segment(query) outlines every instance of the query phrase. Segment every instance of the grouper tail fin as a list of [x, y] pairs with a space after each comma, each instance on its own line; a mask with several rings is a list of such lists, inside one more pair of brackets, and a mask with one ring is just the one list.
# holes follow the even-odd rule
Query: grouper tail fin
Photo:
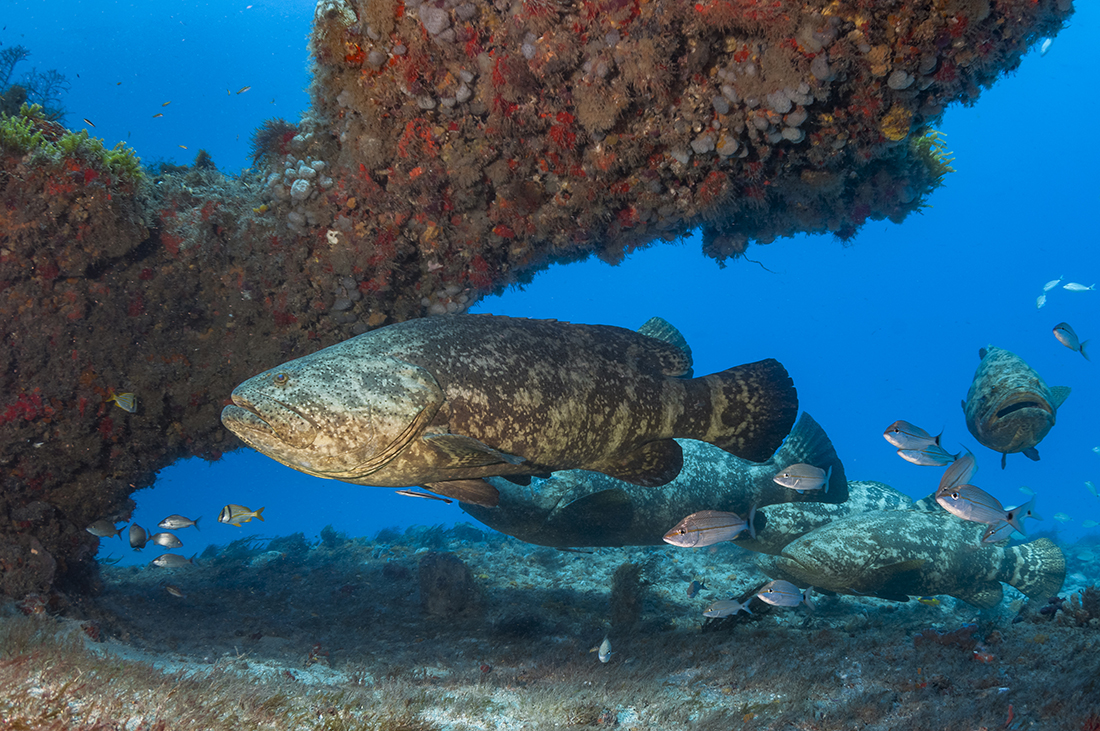
[[[753, 470], [756, 493], [759, 497], [761, 506], [790, 502], [817, 502], [842, 503], [848, 500], [848, 483], [843, 465], [824, 429], [805, 411], [799, 418], [788, 438], [767, 463]], [[783, 468], [800, 463], [809, 464], [826, 471], [828, 478], [827, 489], [799, 492], [776, 484], [772, 478]]]
[[1048, 538], [1040, 538], [1029, 543], [1005, 548], [1005, 557], [998, 579], [1013, 586], [1030, 598], [1035, 599], [1045, 599], [1056, 595], [1061, 590], [1066, 574], [1066, 566], [1064, 554], [1059, 547]]
[[676, 436], [706, 441], [740, 458], [755, 462], [763, 462], [769, 459], [788, 434], [794, 424], [798, 409], [797, 393], [792, 380], [784, 367], [773, 358], [735, 367], [690, 381], [688, 401], [710, 403], [710, 414], [684, 414], [688, 422]]

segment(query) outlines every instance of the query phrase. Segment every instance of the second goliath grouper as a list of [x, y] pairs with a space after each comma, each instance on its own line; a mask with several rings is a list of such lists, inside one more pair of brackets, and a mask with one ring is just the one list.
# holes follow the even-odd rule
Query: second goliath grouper
[[1070, 393], [1069, 387], [1048, 387], [1044, 380], [1018, 356], [1006, 350], [990, 346], [979, 351], [981, 361], [975, 374], [966, 399], [962, 404], [968, 429], [981, 444], [1003, 454], [1001, 464], [1004, 469], [1007, 453], [1021, 452], [1032, 460], [1038, 460], [1039, 456], [1036, 446], [1048, 433], [1055, 423], [1056, 413]]
[[741, 458], [766, 461], [789, 433], [797, 412], [796, 391], [784, 367], [770, 359], [691, 379], [691, 355], [681, 338], [680, 345], [618, 327], [478, 315], [449, 315], [414, 320], [378, 329], [257, 375], [235, 388], [221, 421], [251, 447], [306, 474], [365, 485], [404, 487], [422, 485], [435, 492], [475, 504], [495, 505], [498, 491], [480, 478], [496, 475], [526, 476], [577, 468], [598, 471], [638, 485], [660, 486], [677, 477], [683, 455], [675, 437], [705, 440]]
[[982, 544], [984, 526], [959, 519], [945, 511], [895, 510], [852, 515], [819, 527], [786, 545], [779, 556], [760, 556], [756, 562], [767, 575], [842, 594], [874, 596], [895, 601], [907, 601], [910, 596], [950, 595], [982, 609], [996, 606], [1003, 598], [1002, 582], [1010, 584], [1029, 597], [1045, 599], [1058, 593], [1066, 574], [1065, 559], [1060, 549], [1047, 538], [1016, 546]]
[[[498, 531], [530, 543], [558, 547], [613, 547], [631, 545], [664, 545], [663, 535], [687, 515], [703, 510], [730, 512], [746, 517], [751, 509], [779, 503], [805, 505], [824, 500], [840, 503], [848, 496], [843, 466], [823, 429], [804, 412], [782, 446], [766, 463], [747, 462], [700, 441], [683, 440], [684, 467], [672, 482], [659, 488], [641, 488], [600, 473], [581, 470], [560, 471], [525, 488], [496, 477], [489, 480], [500, 492], [499, 505], [490, 508], [463, 503], [461, 507], [471, 516]], [[782, 468], [800, 462], [810, 462], [832, 469], [830, 492], [798, 493], [775, 483], [773, 477]]]

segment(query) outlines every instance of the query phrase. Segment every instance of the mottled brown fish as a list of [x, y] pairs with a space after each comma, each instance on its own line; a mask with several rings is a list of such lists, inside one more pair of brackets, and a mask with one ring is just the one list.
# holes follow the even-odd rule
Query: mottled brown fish
[[1056, 413], [1070, 393], [1069, 387], [1048, 387], [1044, 380], [1018, 356], [1006, 350], [990, 346], [979, 351], [981, 362], [975, 374], [966, 399], [962, 403], [968, 429], [980, 443], [989, 448], [1002, 453], [1002, 469], [1008, 453], [1021, 452], [1036, 462], [1039, 456], [1036, 446], [1048, 433], [1055, 423]]
[[783, 366], [771, 359], [692, 379], [690, 352], [662, 340], [618, 327], [479, 315], [446, 315], [408, 321], [372, 331], [255, 376], [236, 388], [221, 421], [246, 443], [266, 455], [307, 474], [359, 484], [398, 487], [422, 485], [435, 492], [482, 506], [496, 504], [497, 490], [480, 478], [496, 475], [526, 476], [577, 468], [601, 472], [638, 485], [660, 486], [676, 477], [682, 466], [682, 452], [674, 437], [704, 440], [746, 460], [768, 460], [793, 425], [797, 410], [796, 390]]
[[[633, 485], [597, 472], [578, 470], [557, 471], [546, 479], [534, 478], [528, 488], [498, 477], [486, 478], [501, 493], [498, 505], [490, 508], [462, 502], [459, 506], [471, 516], [498, 531], [530, 543], [561, 548], [639, 545], [663, 545], [665, 532], [684, 516], [702, 510], [720, 510], [746, 515], [756, 508], [755, 528], [761, 528], [760, 508], [777, 504], [811, 506], [824, 501], [846, 505], [851, 502], [843, 466], [826, 433], [809, 414], [804, 412], [784, 443], [766, 463], [744, 461], [704, 442], [679, 440], [684, 455], [684, 467], [674, 480], [658, 490]], [[774, 483], [773, 475], [785, 465], [811, 461], [831, 468], [830, 490], [799, 493]], [[736, 541], [750, 540], [749, 533], [742, 532]]]
[[850, 515], [817, 528], [786, 545], [779, 556], [763, 556], [756, 559], [761, 569], [770, 576], [842, 594], [875, 596], [896, 601], [907, 601], [910, 596], [950, 595], [981, 608], [995, 607], [1003, 598], [1002, 582], [1011, 584], [1029, 597], [1045, 599], [1058, 593], [1066, 575], [1065, 559], [1060, 549], [1047, 538], [1012, 547], [981, 543], [985, 525], [959, 520], [945, 511], [893, 510]]

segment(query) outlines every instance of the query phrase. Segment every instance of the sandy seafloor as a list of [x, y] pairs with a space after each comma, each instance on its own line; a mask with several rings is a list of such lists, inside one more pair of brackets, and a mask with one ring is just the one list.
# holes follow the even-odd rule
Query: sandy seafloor
[[[937, 605], [856, 597], [818, 597], [815, 610], [771, 608], [754, 599], [752, 616], [705, 621], [701, 611], [714, 600], [742, 595], [767, 580], [753, 565], [753, 554], [730, 543], [704, 549], [648, 547], [569, 552], [535, 546], [461, 523], [453, 529], [417, 527], [358, 540], [330, 531], [315, 545], [301, 537], [242, 540], [205, 554], [185, 569], [104, 566], [102, 591], [76, 608], [86, 621], [24, 616], [9, 605], [0, 626], [0, 728], [146, 728], [519, 729], [617, 727], [628, 729], [1100, 729], [1100, 616], [1041, 615], [1045, 601], [1028, 601], [1009, 586], [1001, 606], [984, 612], [944, 596]], [[1100, 544], [1065, 545], [1068, 572], [1063, 598], [1081, 591], [1100, 568]], [[457, 567], [440, 595], [420, 589], [420, 561], [441, 561], [435, 553], [453, 553], [470, 571]], [[614, 651], [605, 665], [592, 650], [607, 635]], [[686, 587], [698, 578], [708, 587], [689, 599]], [[168, 584], [187, 596], [172, 596]]]

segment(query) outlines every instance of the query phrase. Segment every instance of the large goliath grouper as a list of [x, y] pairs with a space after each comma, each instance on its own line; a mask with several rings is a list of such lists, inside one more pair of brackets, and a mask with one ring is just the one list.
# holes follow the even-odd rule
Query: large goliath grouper
[[[784, 444], [764, 463], [744, 461], [704, 442], [685, 440], [680, 444], [684, 457], [684, 467], [675, 479], [659, 489], [638, 487], [597, 472], [578, 470], [558, 471], [545, 480], [533, 481], [530, 488], [509, 483], [506, 479], [492, 477], [487, 480], [500, 491], [499, 505], [490, 508], [462, 503], [461, 508], [476, 519], [498, 531], [530, 543], [558, 547], [590, 547], [640, 545], [666, 545], [663, 536], [687, 515], [706, 509], [746, 515], [755, 507], [757, 536], [764, 529], [763, 508], [770, 505], [805, 505], [822, 501], [847, 505], [848, 489], [843, 466], [825, 432], [807, 413], [803, 413]], [[800, 492], [777, 485], [773, 477], [786, 466], [798, 463], [809, 463], [831, 471], [830, 489]]]
[[307, 474], [359, 484], [398, 487], [422, 485], [435, 492], [473, 504], [495, 505], [498, 491], [480, 478], [496, 475], [525, 476], [566, 469], [596, 470], [637, 485], [660, 486], [678, 476], [683, 459], [676, 437], [707, 441], [745, 460], [767, 461], [789, 431], [797, 413], [796, 391], [785, 369], [775, 360], [760, 361], [699, 378], [690, 378], [690, 350], [625, 328], [479, 315], [453, 315], [418, 319], [378, 329], [259, 374], [235, 388], [221, 421], [247, 444], [270, 457]]
[[1002, 469], [1008, 453], [1022, 452], [1032, 460], [1040, 460], [1036, 446], [1048, 433], [1055, 423], [1056, 413], [1070, 393], [1069, 387], [1048, 387], [1044, 380], [1018, 356], [1009, 351], [990, 346], [979, 351], [981, 361], [976, 371], [966, 399], [962, 404], [969, 430], [980, 443], [989, 448], [1002, 453]]
[[853, 514], [816, 528], [784, 546], [779, 556], [758, 556], [757, 563], [768, 576], [841, 594], [868, 595], [904, 602], [911, 596], [949, 595], [981, 608], [995, 607], [1003, 598], [1001, 582], [1014, 586], [1030, 598], [1045, 599], [1058, 594], [1066, 574], [1065, 559], [1060, 549], [1046, 537], [1018, 546], [982, 543], [984, 525], [961, 520], [943, 510], [935, 512], [910, 509]]

